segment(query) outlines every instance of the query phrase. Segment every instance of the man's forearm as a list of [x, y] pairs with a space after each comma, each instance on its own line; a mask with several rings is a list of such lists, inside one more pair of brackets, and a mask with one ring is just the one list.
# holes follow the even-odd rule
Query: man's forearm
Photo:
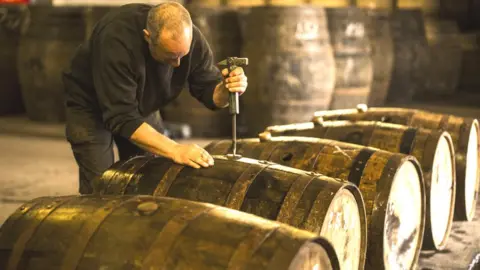
[[169, 158], [173, 158], [175, 147], [179, 144], [174, 141], [160, 133], [147, 123], [143, 123], [132, 135], [130, 139], [137, 145], [143, 149], [157, 155], [163, 156]]
[[224, 108], [228, 106], [229, 104], [229, 99], [228, 92], [225, 88], [223, 82], [220, 82], [216, 87], [213, 94], [213, 100], [215, 104], [218, 108]]

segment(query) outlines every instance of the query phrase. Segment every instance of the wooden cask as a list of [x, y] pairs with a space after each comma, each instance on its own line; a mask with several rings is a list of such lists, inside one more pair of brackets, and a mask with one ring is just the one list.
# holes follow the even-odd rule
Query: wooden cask
[[[390, 85], [391, 76], [394, 62], [393, 40], [391, 32], [391, 15], [393, 4], [393, 0], [310, 0], [310, 4], [331, 8], [334, 10], [346, 9], [344, 10], [362, 10], [355, 13], [363, 14], [348, 18], [350, 20], [355, 19], [361, 21], [358, 27], [361, 23], [364, 27], [365, 37], [359, 40], [369, 41], [369, 53], [371, 60], [371, 70], [373, 78], [370, 79], [370, 89], [367, 101], [363, 102], [372, 106], [381, 106], [385, 103]], [[350, 97], [350, 99], [341, 99], [345, 102], [349, 102], [355, 98]], [[369, 63], [365, 63], [368, 66], [362, 70], [366, 71], [369, 69]], [[337, 71], [337, 78], [342, 75]], [[366, 78], [364, 71], [361, 76]], [[333, 21], [329, 17], [329, 24]], [[345, 67], [340, 66], [340, 70]], [[343, 24], [340, 20], [339, 25]], [[358, 43], [353, 44], [358, 45]]]
[[267, 128], [271, 135], [300, 136], [324, 138], [373, 147], [397, 153], [410, 154], [416, 157], [421, 164], [425, 179], [426, 199], [426, 226], [423, 245], [424, 249], [434, 248], [438, 250], [444, 249], [450, 235], [454, 210], [456, 184], [455, 179], [455, 165], [453, 144], [450, 135], [446, 132], [415, 128], [400, 125], [366, 121], [362, 122], [332, 121], [315, 124], [313, 122], [301, 124], [294, 124], [282, 126], [274, 126]]
[[394, 48], [394, 64], [390, 86], [387, 98], [387, 103], [407, 103], [411, 101], [417, 93], [421, 92], [425, 85], [425, 73], [428, 68], [429, 63], [428, 42], [426, 36], [424, 24], [424, 17], [420, 9], [402, 10], [394, 10], [391, 19], [391, 23]]
[[467, 28], [471, 23], [470, 21], [475, 15], [471, 13], [475, 1], [467, 0], [457, 0], [453, 1], [443, 0], [397, 0], [397, 7], [400, 9], [420, 9], [425, 16], [435, 18], [446, 20], [453, 20], [457, 23], [463, 28]]
[[27, 5], [19, 4], [0, 4], [0, 40], [2, 40], [2, 47], [0, 51], [0, 80], [2, 83], [0, 90], [0, 115], [15, 114], [24, 112], [24, 107], [22, 99], [20, 84], [16, 64], [16, 60], [18, 53], [18, 47], [22, 33], [28, 25], [29, 13]]
[[373, 74], [373, 79], [371, 89], [371, 93], [367, 104], [373, 104], [370, 106], [380, 106], [384, 105], [387, 99], [391, 81], [394, 64], [394, 47], [391, 23], [390, 11], [386, 10], [375, 10], [367, 9], [367, 14], [369, 18], [369, 24], [366, 29], [371, 41], [372, 48]]
[[[362, 193], [365, 203], [368, 228], [367, 255], [365, 269], [413, 269], [419, 257], [425, 226], [425, 192], [422, 172], [419, 163], [414, 157], [385, 151], [373, 148], [324, 139], [301, 137], [263, 137], [259, 139], [243, 139], [238, 141], [237, 148], [237, 153], [245, 157], [266, 160], [286, 166], [304, 170], [317, 172], [330, 177], [345, 179], [357, 185]], [[211, 142], [205, 149], [212, 154], [227, 154], [231, 152], [231, 141], [224, 140]]]
[[479, 165], [479, 124], [477, 119], [457, 117], [453, 115], [434, 113], [422, 110], [398, 108], [368, 108], [359, 104], [357, 109], [316, 112], [315, 115], [327, 121], [332, 120], [367, 121], [381, 121], [387, 123], [399, 124], [416, 128], [424, 128], [436, 130], [446, 130], [451, 136], [455, 151], [456, 175], [457, 189], [455, 207], [455, 220], [461, 220], [472, 221], [475, 216], [479, 186], [479, 173], [478, 169]]
[[480, 88], [480, 76], [478, 76], [478, 70], [480, 70], [480, 34], [477, 32], [473, 32], [469, 33], [463, 33], [461, 36], [461, 40], [460, 44], [462, 47], [462, 63], [461, 74], [459, 84], [459, 90], [463, 92], [468, 92], [473, 94], [477, 94], [477, 89]]
[[192, 0], [190, 3], [195, 4], [202, 6], [213, 7], [223, 6], [236, 7], [246, 8], [255, 6], [274, 5], [278, 5], [291, 6], [300, 5], [304, 3], [309, 0]]
[[95, 186], [96, 193], [107, 195], [137, 194], [172, 197], [216, 204], [256, 215], [271, 220], [275, 220], [302, 229], [314, 232], [328, 239], [334, 247], [338, 255], [342, 269], [363, 269], [365, 264], [366, 242], [366, 224], [365, 207], [361, 193], [355, 185], [341, 180], [268, 162], [245, 158], [237, 159], [230, 159], [224, 156], [215, 156], [215, 165], [209, 168], [197, 169], [176, 164], [166, 158], [140, 157], [117, 163], [104, 173]]
[[366, 30], [368, 26], [368, 17], [365, 10], [352, 7], [350, 8], [327, 8], [326, 10], [328, 21], [328, 26], [335, 58], [336, 68], [335, 87], [330, 106], [330, 109], [340, 109], [352, 107], [359, 103], [368, 103], [371, 92], [371, 88], [373, 77], [373, 64], [371, 54], [371, 43]]
[[395, 1], [397, 0], [354, 0], [356, 5], [357, 6], [361, 8], [365, 8], [373, 10], [380, 10], [391, 11], [394, 7]]
[[461, 73], [462, 57], [462, 48], [460, 31], [456, 22], [448, 20], [441, 20], [429, 18], [425, 18], [425, 28], [428, 45], [429, 61], [428, 67], [425, 71], [425, 83], [424, 87], [421, 91], [419, 99], [432, 99], [432, 95], [440, 97], [455, 94], [458, 87]]
[[80, 7], [67, 7], [35, 6], [29, 6], [31, 19], [28, 29], [21, 39], [18, 51], [18, 60], [17, 65], [23, 98], [28, 118], [35, 121], [50, 122], [61, 122], [65, 121], [64, 88], [61, 78], [61, 73], [68, 65], [77, 47], [84, 41], [86, 31], [84, 17], [84, 9]]
[[[196, 5], [189, 5], [185, 7], [189, 10], [193, 22], [200, 30], [207, 40], [213, 53], [215, 64], [230, 56], [240, 56], [241, 37], [239, 20], [237, 14], [234, 10], [220, 7], [212, 8], [203, 7]], [[231, 119], [227, 109], [214, 111], [207, 108], [195, 98], [190, 93], [187, 85], [180, 94], [171, 102], [166, 106], [161, 109], [162, 119], [168, 122], [179, 123], [187, 123], [191, 128], [192, 136], [197, 137], [228, 137], [231, 133]]]
[[311, 233], [273, 222], [248, 214], [214, 205], [170, 198], [155, 198], [147, 196], [111, 196], [107, 197], [87, 196], [39, 197], [26, 203], [13, 213], [0, 230], [0, 267], [5, 270], [22, 269], [48, 270], [55, 269], [233, 269], [313, 269], [316, 264], [323, 269], [340, 269], [337, 256], [328, 241]]
[[[330, 104], [335, 82], [335, 61], [328, 31], [325, 9], [318, 7], [292, 7], [265, 6], [251, 8], [245, 16], [246, 31], [243, 40], [242, 56], [249, 58], [250, 63], [246, 70], [248, 77], [249, 83], [247, 92], [240, 97], [241, 109], [238, 122], [247, 127], [243, 135], [256, 134], [264, 129], [266, 125], [288, 123], [295, 119], [305, 119], [318, 108], [328, 109]], [[256, 110], [250, 108], [260, 108], [261, 114]]]

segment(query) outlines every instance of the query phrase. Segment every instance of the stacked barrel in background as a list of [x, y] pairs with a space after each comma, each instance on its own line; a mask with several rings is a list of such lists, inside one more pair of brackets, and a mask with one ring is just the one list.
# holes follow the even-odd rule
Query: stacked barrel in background
[[22, 100], [20, 84], [18, 77], [17, 69], [15, 64], [22, 30], [28, 18], [28, 9], [26, 5], [14, 4], [0, 6], [0, 38], [2, 41], [2, 47], [0, 51], [0, 81], [2, 82], [2, 86], [0, 89], [0, 115], [20, 113], [24, 111], [24, 108]]
[[[461, 51], [456, 43], [461, 16], [447, 17], [444, 12], [435, 11], [436, 17], [417, 6], [413, 10], [408, 4], [386, 0], [332, 1], [328, 0], [288, 1], [205, 0], [187, 6], [195, 23], [210, 41], [217, 62], [228, 56], [249, 57], [250, 65], [246, 69], [249, 80], [248, 92], [241, 98], [241, 122], [243, 134], [255, 137], [239, 141], [239, 159], [228, 157], [231, 147], [230, 141], [214, 141], [205, 148], [215, 156], [215, 167], [198, 170], [176, 164], [163, 158], [138, 157], [114, 164], [96, 184], [96, 195], [89, 197], [40, 198], [29, 202], [12, 215], [0, 232], [0, 247], [7, 252], [0, 259], [0, 265], [7, 269], [35, 263], [32, 254], [48, 248], [54, 242], [55, 251], [41, 262], [47, 269], [51, 265], [88, 269], [104, 266], [127, 268], [139, 262], [144, 266], [187, 267], [187, 263], [193, 263], [200, 269], [248, 266], [257, 269], [293, 269], [321, 265], [329, 269], [412, 269], [417, 262], [421, 249], [445, 249], [455, 214], [457, 220], [472, 221], [475, 210], [478, 188], [478, 124], [476, 120], [422, 113], [415, 118], [416, 111], [385, 109], [369, 114], [363, 111], [349, 118], [339, 111], [318, 112], [311, 122], [314, 111], [350, 107], [360, 102], [381, 106], [387, 99], [391, 102], [409, 101], [421, 93], [449, 94], [473, 63], [465, 64], [461, 75], [459, 69]], [[76, 46], [87, 38], [93, 24], [104, 11], [78, 7], [54, 9], [32, 6], [18, 56], [24, 100], [30, 119], [45, 121], [63, 121], [60, 72], [66, 65]], [[191, 123], [196, 136], [220, 137], [229, 135], [229, 118], [226, 112], [209, 112], [189, 96], [187, 88], [171, 106], [162, 109], [166, 121]], [[470, 42], [469, 53], [475, 53], [476, 47]], [[52, 31], [39, 36], [45, 27]], [[304, 259], [313, 254], [314, 262]], [[442, 61], [433, 61], [440, 56], [446, 56]], [[259, 138], [255, 134], [266, 130]], [[33, 38], [38, 46], [31, 46]], [[447, 63], [456, 63], [454, 69]]]

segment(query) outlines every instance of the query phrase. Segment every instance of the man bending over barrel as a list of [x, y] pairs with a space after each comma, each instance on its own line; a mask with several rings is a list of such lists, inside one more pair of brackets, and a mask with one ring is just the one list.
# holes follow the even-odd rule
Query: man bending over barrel
[[121, 160], [148, 153], [167, 157], [175, 162], [196, 168], [213, 166], [214, 162], [208, 152], [195, 144], [180, 144], [161, 134], [163, 130], [158, 110], [177, 97], [187, 82], [191, 94], [208, 108], [214, 110], [228, 106], [229, 91], [243, 93], [247, 86], [247, 79], [242, 69], [238, 68], [231, 72], [224, 86], [222, 76], [229, 75], [227, 69], [220, 71], [214, 64], [211, 50], [204, 36], [192, 22], [189, 12], [180, 3], [168, 2], [153, 7], [142, 4], [130, 4], [119, 7], [105, 15], [95, 26], [89, 40], [80, 46], [73, 58], [70, 67], [62, 74], [66, 90], [66, 136], [71, 145], [73, 153], [79, 167], [80, 193], [87, 194], [93, 191], [92, 182], [114, 163], [113, 142], [117, 145]]

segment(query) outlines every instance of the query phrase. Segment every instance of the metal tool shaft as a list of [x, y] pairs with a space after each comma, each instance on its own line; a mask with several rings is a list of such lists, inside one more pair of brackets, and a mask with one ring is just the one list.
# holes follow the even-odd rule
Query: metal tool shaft
[[236, 154], [237, 141], [236, 130], [236, 114], [233, 114], [232, 117], [232, 138], [233, 152], [233, 156], [237, 155]]

